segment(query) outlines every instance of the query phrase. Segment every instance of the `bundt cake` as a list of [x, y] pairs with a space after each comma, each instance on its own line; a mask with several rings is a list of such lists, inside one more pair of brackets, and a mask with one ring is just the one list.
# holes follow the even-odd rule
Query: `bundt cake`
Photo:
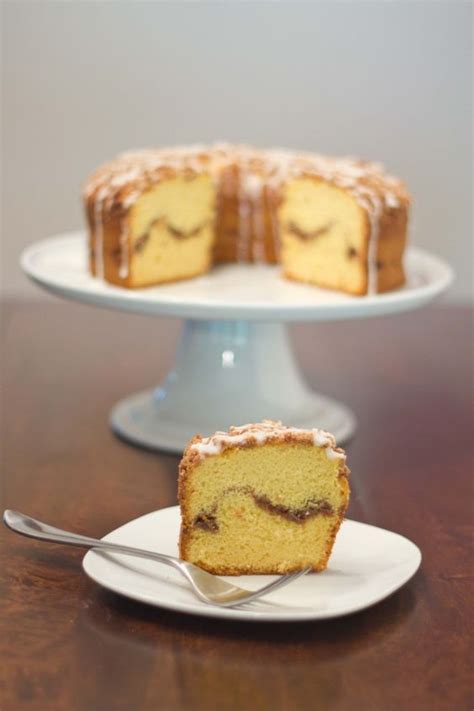
[[180, 465], [178, 493], [181, 512], [180, 557], [216, 574], [236, 575], [245, 574], [282, 574], [308, 567], [318, 572], [325, 568], [349, 500], [348, 470], [344, 451], [337, 447], [333, 436], [321, 430], [306, 430], [284, 427], [281, 422], [268, 421], [232, 428], [227, 432], [217, 432], [210, 437], [195, 436], [187, 446]]
[[216, 145], [212, 147], [194, 146], [126, 153], [97, 170], [85, 184], [83, 193], [90, 237], [90, 268], [93, 274], [113, 284], [130, 288], [141, 287], [189, 278], [207, 272], [213, 264], [225, 262], [281, 263], [282, 273], [287, 278], [356, 295], [385, 292], [405, 283], [402, 259], [406, 241], [409, 197], [400, 180], [386, 174], [380, 165], [349, 158], [339, 159], [281, 150], [258, 150], [243, 146]]

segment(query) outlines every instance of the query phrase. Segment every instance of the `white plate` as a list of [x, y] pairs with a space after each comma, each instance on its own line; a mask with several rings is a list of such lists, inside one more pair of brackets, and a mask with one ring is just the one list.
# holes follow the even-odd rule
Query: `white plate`
[[[104, 587], [138, 601], [181, 612], [209, 617], [256, 621], [289, 621], [325, 619], [350, 614], [368, 607], [382, 600], [405, 584], [416, 573], [421, 561], [421, 553], [417, 546], [401, 535], [359, 522], [345, 520], [340, 530], [326, 571], [316, 574], [309, 574], [259, 601], [235, 609], [221, 608], [205, 604], [196, 598], [181, 575], [172, 569], [154, 562], [89, 550], [83, 561], [84, 571], [95, 581]], [[180, 519], [179, 507], [172, 507], [148, 514], [126, 524], [104, 537], [105, 540], [161, 552], [176, 556]], [[269, 582], [272, 576], [242, 576], [227, 579], [249, 589], [255, 589]]]
[[202, 319], [243, 319], [250, 320], [311, 321], [366, 317], [398, 312], [420, 307], [445, 290], [453, 278], [451, 268], [438, 258], [418, 249], [409, 248], [406, 257], [407, 284], [402, 288], [385, 294], [362, 297], [355, 297], [288, 281], [279, 276], [279, 268], [265, 265], [230, 265], [216, 267], [210, 274], [194, 279], [145, 289], [131, 290], [113, 286], [91, 276], [87, 267], [87, 240], [84, 232], [75, 232], [56, 236], [34, 244], [23, 252], [21, 262], [24, 271], [37, 283], [56, 294], [85, 302], [134, 312]]

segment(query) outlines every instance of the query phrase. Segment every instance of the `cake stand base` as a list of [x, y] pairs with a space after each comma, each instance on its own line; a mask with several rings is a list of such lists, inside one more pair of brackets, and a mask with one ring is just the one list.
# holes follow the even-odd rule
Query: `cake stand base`
[[119, 402], [111, 412], [111, 424], [114, 432], [131, 443], [153, 449], [181, 453], [191, 437], [199, 432], [206, 435], [236, 425], [268, 419], [282, 420], [284, 424], [304, 428], [320, 428], [332, 432], [341, 444], [349, 439], [355, 432], [355, 417], [347, 407], [340, 403], [311, 391], [305, 384], [299, 372], [289, 345], [286, 327], [283, 323], [266, 323], [242, 321], [189, 320], [185, 324], [174, 368], [168, 375], [163, 384], [154, 390], [137, 393]]

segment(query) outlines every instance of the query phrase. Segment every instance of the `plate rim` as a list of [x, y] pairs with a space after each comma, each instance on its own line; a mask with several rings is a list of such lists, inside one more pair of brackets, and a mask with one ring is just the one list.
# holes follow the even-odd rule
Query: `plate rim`
[[[177, 613], [209, 618], [256, 622], [291, 622], [320, 621], [348, 616], [374, 606], [386, 599], [404, 586], [413, 578], [420, 568], [422, 560], [422, 553], [418, 546], [408, 538], [396, 532], [366, 523], [349, 519], [344, 519], [344, 523], [379, 530], [402, 539], [412, 547], [417, 560], [412, 570], [396, 584], [388, 587], [381, 595], [377, 596], [368, 603], [361, 603], [343, 612], [326, 614], [322, 611], [312, 611], [305, 608], [299, 613], [295, 612], [282, 613], [278, 614], [245, 608], [225, 608], [215, 607], [211, 605], [199, 607], [202, 603], [196, 600], [195, 605], [181, 602], [171, 603], [166, 600], [158, 602], [150, 596], [139, 592], [135, 594], [126, 591], [118, 585], [104, 583], [103, 578], [94, 574], [90, 567], [91, 558], [105, 555], [92, 549], [85, 554], [82, 560], [82, 567], [87, 576], [101, 587], [129, 599], [161, 609], [170, 610]], [[121, 525], [103, 536], [101, 540], [107, 540], [126, 526], [166, 512], [170, 515], [179, 514], [179, 506], [170, 506], [144, 514]]]
[[[34, 263], [36, 255], [60, 243], [86, 241], [86, 233], [83, 229], [57, 234], [33, 243], [24, 249], [20, 258], [21, 267], [28, 277], [45, 289], [63, 297], [110, 308], [141, 313], [202, 319], [239, 318], [258, 321], [273, 318], [282, 321], [314, 321], [362, 318], [406, 311], [423, 305], [445, 291], [454, 280], [454, 271], [449, 264], [436, 255], [414, 246], [409, 246], [406, 255], [430, 262], [439, 273], [436, 279], [420, 286], [396, 290], [384, 294], [361, 297], [342, 295], [344, 300], [319, 304], [306, 302], [281, 304], [268, 302], [234, 303], [223, 301], [211, 303], [197, 299], [182, 301], [170, 299], [156, 299], [156, 291], [153, 298], [147, 298], [145, 289], [130, 290], [100, 282], [100, 290], [91, 290], [68, 284], [44, 274]], [[204, 276], [212, 278], [212, 273]]]

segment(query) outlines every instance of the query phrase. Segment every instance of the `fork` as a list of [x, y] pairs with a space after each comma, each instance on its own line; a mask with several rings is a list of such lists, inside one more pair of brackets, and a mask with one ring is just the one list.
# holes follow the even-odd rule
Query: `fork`
[[150, 559], [172, 567], [179, 571], [188, 582], [198, 598], [204, 602], [221, 607], [235, 607], [255, 600], [285, 586], [309, 572], [310, 568], [306, 568], [291, 574], [281, 576], [272, 582], [254, 591], [239, 587], [211, 574], [195, 565], [172, 556], [87, 537], [62, 530], [41, 522], [24, 514], [6, 509], [3, 515], [3, 521], [8, 528], [17, 533], [36, 539], [99, 550], [103, 550], [126, 555]]

